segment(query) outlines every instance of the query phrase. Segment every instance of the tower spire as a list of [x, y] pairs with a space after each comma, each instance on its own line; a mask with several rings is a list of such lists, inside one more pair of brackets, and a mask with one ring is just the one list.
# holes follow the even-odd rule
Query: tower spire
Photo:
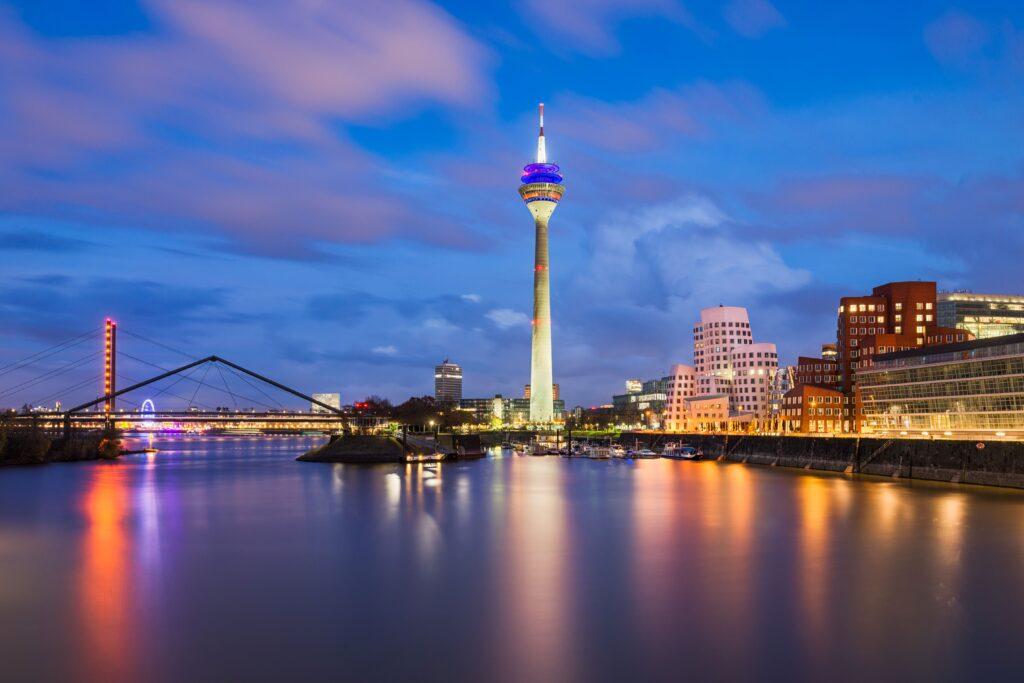
[[546, 149], [544, 131], [544, 105], [541, 101], [539, 104], [539, 133], [537, 145], [537, 154], [536, 163], [547, 163]]

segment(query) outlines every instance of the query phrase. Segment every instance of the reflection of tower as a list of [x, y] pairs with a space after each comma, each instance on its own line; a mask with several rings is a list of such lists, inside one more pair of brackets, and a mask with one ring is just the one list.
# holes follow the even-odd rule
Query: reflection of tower
[[117, 324], [108, 317], [105, 322], [104, 349], [104, 395], [109, 397], [104, 404], [104, 413], [110, 413], [115, 411], [116, 399], [111, 396], [116, 390], [116, 338]]
[[537, 148], [536, 162], [525, 166], [519, 191], [535, 220], [535, 236], [534, 301], [532, 325], [532, 347], [530, 413], [530, 421], [544, 423], [553, 421], [553, 387], [548, 239], [548, 220], [564, 194], [563, 178], [557, 165], [547, 163], [543, 121], [543, 104], [539, 104], [540, 126]]

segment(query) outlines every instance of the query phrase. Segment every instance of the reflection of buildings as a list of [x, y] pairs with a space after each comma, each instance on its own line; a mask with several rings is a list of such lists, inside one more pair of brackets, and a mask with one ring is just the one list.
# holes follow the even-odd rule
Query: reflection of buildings
[[943, 327], [965, 329], [978, 339], [1024, 333], [1024, 296], [1014, 295], [979, 294], [967, 292], [944, 292], [937, 295], [936, 307], [938, 324]]
[[446, 359], [440, 364], [435, 367], [435, 400], [439, 403], [458, 403], [462, 398], [463, 371], [460, 366]]
[[[339, 393], [314, 393], [311, 397], [315, 400], [340, 410], [341, 408], [341, 401]], [[311, 411], [314, 413], [329, 413], [326, 409], [315, 403], [311, 403]]]
[[872, 367], [858, 370], [858, 384], [861, 395], [865, 430], [952, 432], [1024, 433], [1024, 334], [1019, 334], [894, 352], [876, 356]]

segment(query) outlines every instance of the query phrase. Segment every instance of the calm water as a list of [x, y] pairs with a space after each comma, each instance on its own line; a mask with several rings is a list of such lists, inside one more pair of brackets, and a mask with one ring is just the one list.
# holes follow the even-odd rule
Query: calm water
[[279, 438], [163, 440], [157, 456], [130, 456], [117, 463], [89, 463], [0, 470], [0, 680], [152, 681], [157, 680], [678, 680], [681, 675], [789, 680], [1018, 678], [1024, 661], [1024, 495], [1013, 492], [857, 481], [746, 466], [652, 460], [635, 462], [512, 457], [437, 466], [330, 466], [292, 461], [312, 440]]

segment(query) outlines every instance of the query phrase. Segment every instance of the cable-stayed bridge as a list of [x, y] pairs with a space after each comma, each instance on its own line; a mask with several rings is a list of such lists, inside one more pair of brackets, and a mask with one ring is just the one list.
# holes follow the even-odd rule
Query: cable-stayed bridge
[[[108, 318], [101, 328], [81, 332], [41, 350], [0, 367], [0, 406], [21, 407], [14, 419], [33, 422], [48, 429], [67, 431], [78, 428], [98, 428], [113, 423], [128, 430], [242, 433], [335, 432], [347, 424], [358, 423], [359, 417], [215, 354], [199, 358], [165, 343], [128, 330], [119, 330], [117, 324]], [[302, 402], [302, 409], [293, 407], [297, 399]], [[171, 406], [158, 411], [156, 405]]]

